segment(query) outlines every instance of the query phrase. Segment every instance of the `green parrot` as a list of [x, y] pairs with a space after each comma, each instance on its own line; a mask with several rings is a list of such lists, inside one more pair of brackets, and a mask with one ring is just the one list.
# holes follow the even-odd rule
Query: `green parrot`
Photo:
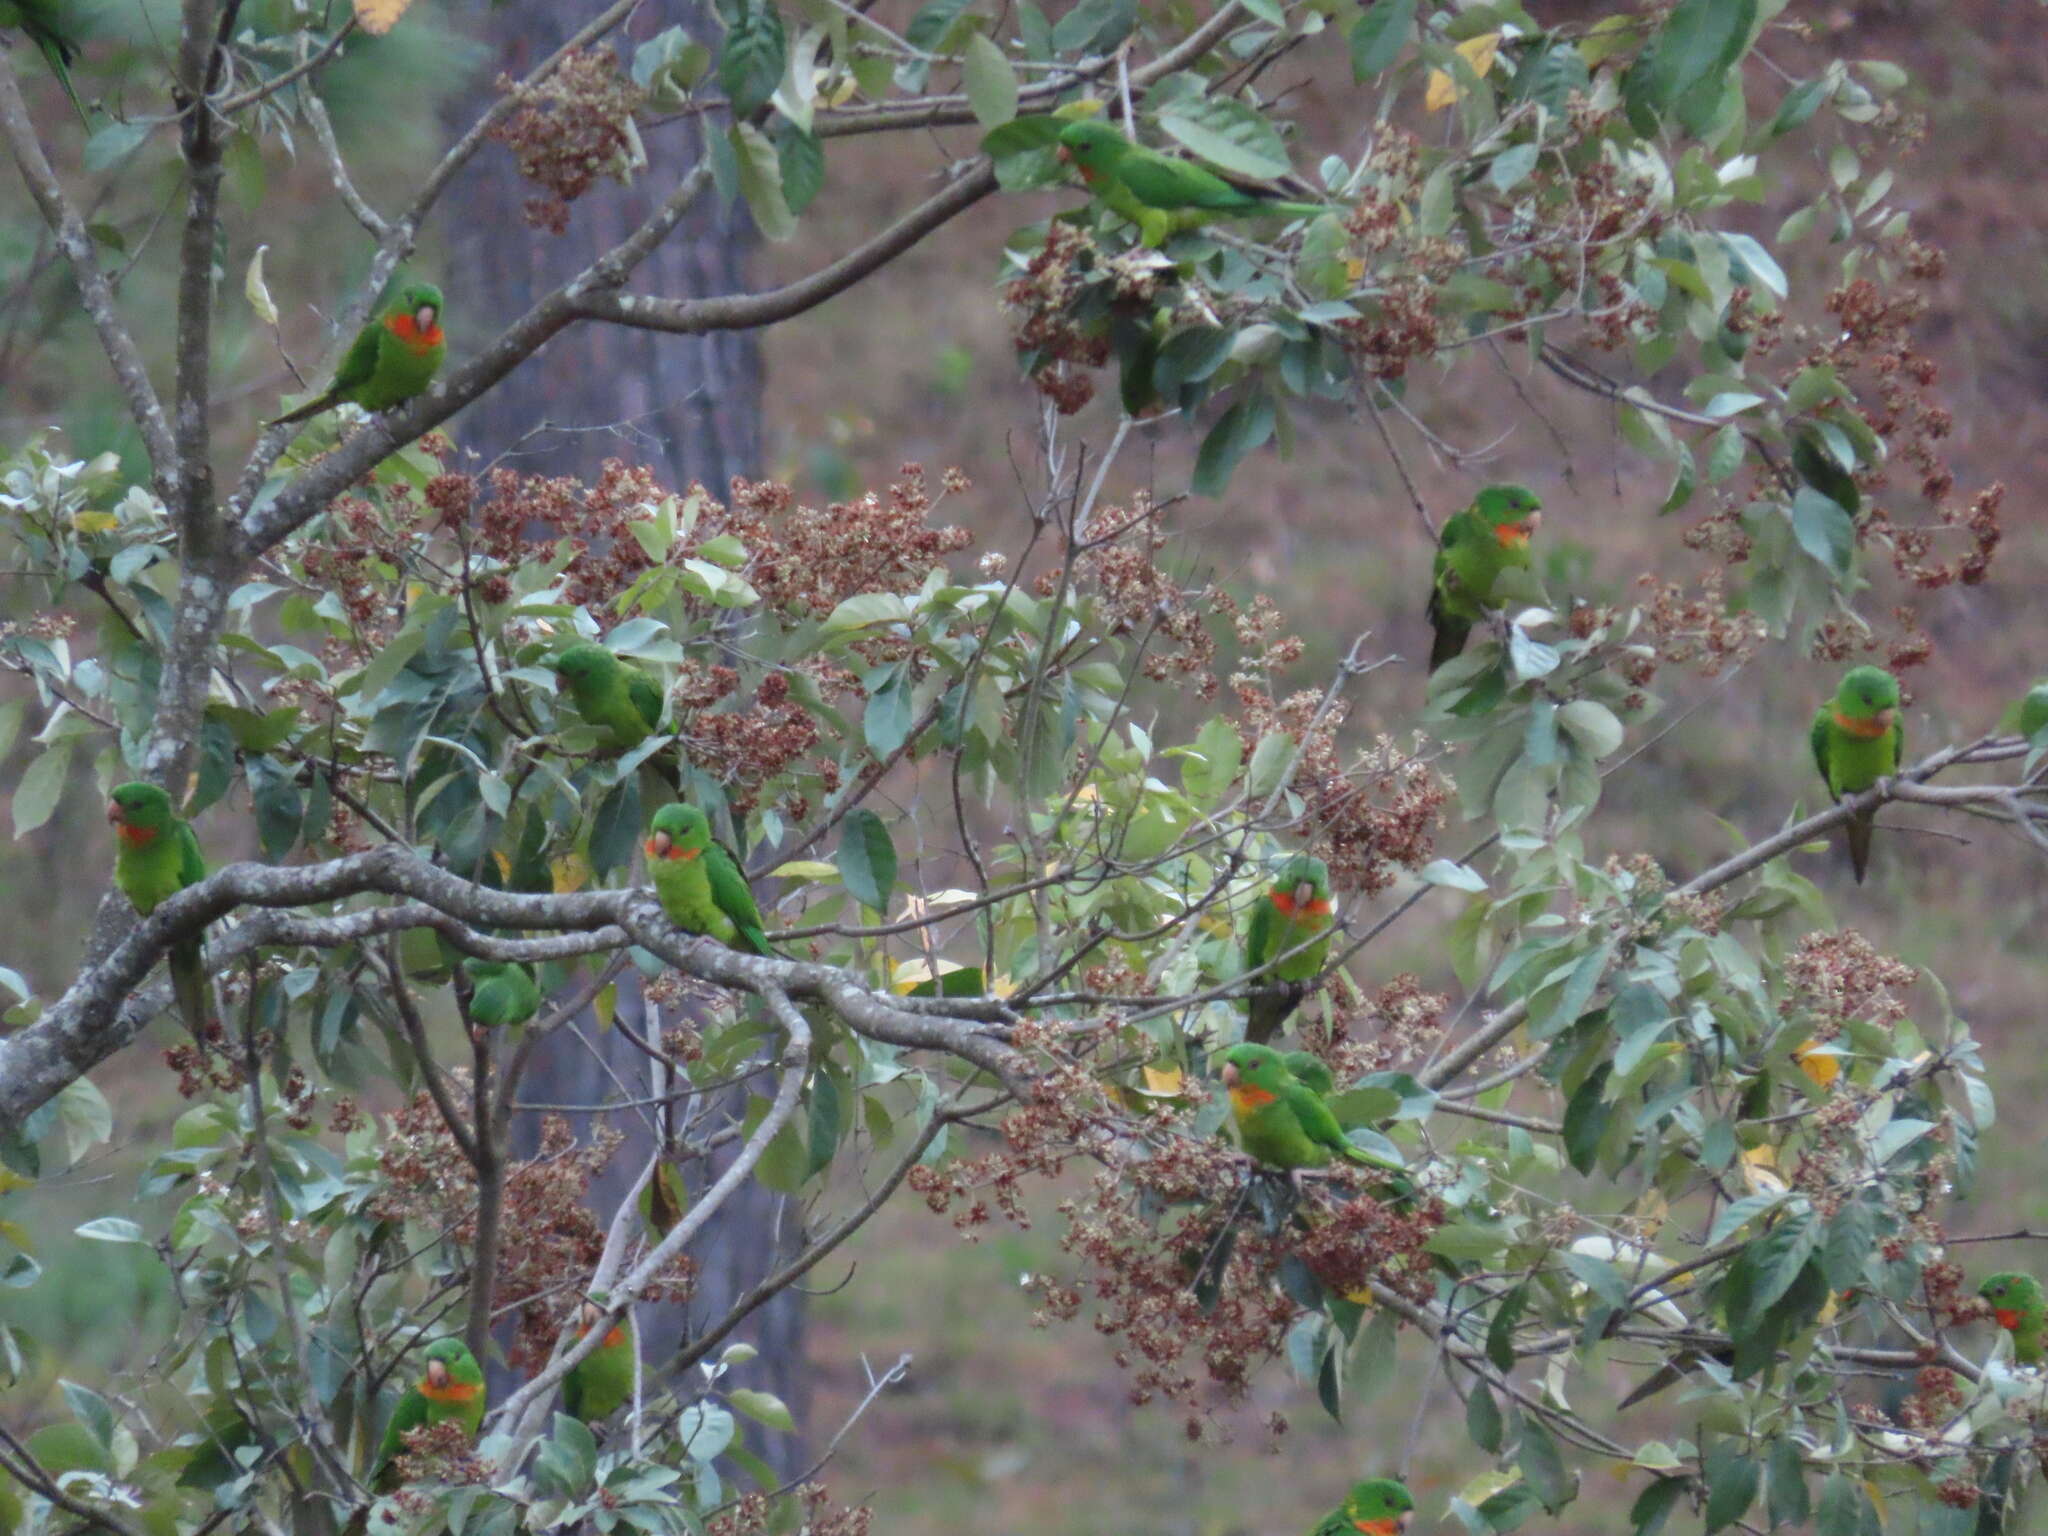
[[658, 726], [664, 705], [663, 691], [656, 679], [635, 664], [620, 659], [601, 645], [581, 642], [563, 649], [554, 659], [551, 666], [563, 682], [583, 719], [603, 729], [610, 744], [625, 752], [637, 746]]
[[86, 112], [76, 92], [69, 69], [80, 53], [80, 43], [63, 22], [66, 0], [0, 0], [0, 29], [18, 28], [39, 50], [83, 124], [90, 125]]
[[[570, 1415], [590, 1425], [604, 1420], [632, 1397], [638, 1336], [629, 1318], [612, 1322], [601, 1346], [572, 1369], [563, 1380], [563, 1405]], [[583, 1308], [578, 1333], [579, 1339], [605, 1315], [602, 1309], [587, 1302]]]
[[464, 961], [463, 966], [473, 985], [469, 1014], [474, 1023], [493, 1029], [524, 1024], [533, 1018], [540, 1006], [541, 992], [531, 972], [523, 965], [471, 958]]
[[1370, 1536], [1396, 1536], [1409, 1525], [1414, 1507], [1412, 1496], [1402, 1482], [1389, 1478], [1376, 1478], [1355, 1483], [1342, 1504], [1311, 1527], [1306, 1536], [1351, 1536], [1356, 1531]]
[[2040, 1365], [2044, 1359], [2044, 1331], [2048, 1331], [2048, 1303], [2039, 1284], [2030, 1276], [2017, 1272], [2003, 1272], [1986, 1279], [1977, 1293], [1991, 1305], [1997, 1324], [2012, 1334], [2015, 1361], [2023, 1365]]
[[461, 1338], [447, 1337], [430, 1344], [424, 1352], [421, 1376], [402, 1394], [386, 1426], [371, 1475], [373, 1485], [381, 1492], [389, 1492], [399, 1483], [395, 1459], [405, 1448], [404, 1435], [418, 1428], [452, 1421], [462, 1423], [473, 1441], [487, 1407], [485, 1374]]
[[680, 801], [661, 807], [651, 819], [645, 850], [652, 879], [664, 910], [676, 925], [687, 932], [713, 937], [726, 945], [770, 956], [776, 954], [767, 941], [759, 910], [737, 858], [714, 838], [703, 811]]
[[1242, 1042], [1222, 1052], [1220, 1076], [1228, 1095], [1244, 1151], [1258, 1162], [1294, 1175], [1303, 1169], [1327, 1166], [1333, 1155], [1365, 1166], [1382, 1167], [1386, 1165], [1349, 1142], [1324, 1099], [1291, 1075], [1281, 1055], [1266, 1045]]
[[1493, 604], [1495, 582], [1509, 568], [1530, 568], [1530, 540], [1541, 524], [1541, 502], [1534, 492], [1517, 484], [1498, 484], [1481, 489], [1471, 506], [1450, 518], [1442, 528], [1433, 567], [1432, 589], [1427, 611], [1434, 633], [1429, 666], [1432, 672], [1462, 652], [1471, 628]]
[[[1814, 761], [1831, 795], [1837, 798], [1861, 791], [1898, 772], [1903, 744], [1899, 684], [1893, 675], [1880, 667], [1865, 665], [1847, 671], [1833, 699], [1816, 710], [1809, 735]], [[1847, 825], [1847, 837], [1855, 879], [1860, 884], [1865, 880], [1876, 813], [1875, 809], [1857, 814]]]
[[1272, 995], [1252, 997], [1246, 1039], [1257, 1044], [1267, 1044], [1298, 1005], [1307, 984], [1320, 974], [1327, 962], [1332, 916], [1332, 900], [1327, 866], [1322, 859], [1298, 853], [1285, 861], [1267, 894], [1255, 904], [1248, 919], [1243, 949], [1244, 971], [1249, 975], [1278, 956], [1287, 956], [1252, 981]]
[[1309, 217], [1327, 211], [1321, 203], [1289, 201], [1247, 190], [1195, 164], [1136, 144], [1108, 123], [1079, 121], [1067, 124], [1060, 134], [1060, 158], [1074, 166], [1093, 195], [1118, 215], [1139, 226], [1147, 245], [1161, 245], [1168, 235], [1196, 228], [1213, 218], [1246, 216]]
[[[204, 878], [208, 869], [191, 825], [176, 814], [167, 791], [146, 782], [130, 782], [113, 788], [105, 813], [117, 836], [114, 882], [143, 918], [174, 893]], [[197, 935], [174, 946], [166, 957], [177, 1005], [188, 1031], [199, 1036], [209, 1021], [208, 988], [203, 970], [203, 939]]]
[[440, 288], [419, 282], [405, 287], [383, 314], [364, 325], [345, 354], [327, 391], [266, 423], [273, 427], [309, 419], [346, 400], [374, 413], [400, 405], [424, 391], [440, 369], [446, 352], [442, 327], [443, 299]]

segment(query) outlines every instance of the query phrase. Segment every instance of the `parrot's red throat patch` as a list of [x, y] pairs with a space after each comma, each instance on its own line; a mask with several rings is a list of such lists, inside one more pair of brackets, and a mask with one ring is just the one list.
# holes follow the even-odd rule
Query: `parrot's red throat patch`
[[1397, 1536], [1401, 1529], [1400, 1521], [1395, 1518], [1370, 1519], [1357, 1518], [1352, 1521], [1354, 1528], [1371, 1536]]
[[466, 1383], [455, 1380], [451, 1377], [444, 1383], [436, 1386], [430, 1377], [422, 1377], [417, 1387], [424, 1398], [437, 1403], [467, 1403], [477, 1400], [484, 1391], [484, 1383]]
[[401, 313], [387, 318], [385, 322], [387, 330], [414, 351], [422, 352], [444, 345], [443, 331], [435, 319], [422, 329], [412, 313]]
[[1875, 715], [1865, 718], [1846, 716], [1838, 708], [1832, 711], [1833, 724], [1847, 734], [1862, 740], [1874, 740], [1882, 737], [1891, 730], [1896, 713], [1890, 709], [1882, 710]]
[[2017, 1331], [2023, 1323], [2023, 1315], [2018, 1309], [1994, 1308], [1994, 1315], [2000, 1327], [2008, 1331]]
[[157, 829], [116, 821], [115, 826], [116, 835], [120, 842], [132, 848], [145, 847], [154, 842], [159, 834]]
[[1333, 903], [1327, 898], [1312, 899], [1306, 902], [1299, 902], [1292, 891], [1275, 890], [1269, 894], [1272, 905], [1280, 914], [1291, 919], [1298, 917], [1321, 917], [1331, 915]]
[[1277, 1095], [1250, 1084], [1240, 1082], [1229, 1087], [1228, 1095], [1234, 1111], [1240, 1115], [1248, 1114], [1275, 1102]]
[[1526, 547], [1538, 525], [1538, 517], [1533, 514], [1523, 522], [1498, 524], [1495, 530], [1497, 541], [1504, 547]]
[[602, 1347], [607, 1348], [615, 1348], [625, 1343], [625, 1331], [622, 1325], [615, 1324], [605, 1336]]

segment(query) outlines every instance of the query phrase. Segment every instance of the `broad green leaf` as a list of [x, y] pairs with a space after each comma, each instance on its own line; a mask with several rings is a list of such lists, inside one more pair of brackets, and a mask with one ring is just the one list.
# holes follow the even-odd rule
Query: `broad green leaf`
[[1170, 103], [1158, 116], [1161, 129], [1197, 155], [1220, 168], [1248, 177], [1271, 179], [1286, 175], [1291, 168], [1282, 136], [1262, 114], [1234, 98], [1187, 96]]
[[747, 1388], [736, 1388], [726, 1392], [726, 1397], [733, 1409], [770, 1428], [786, 1432], [794, 1432], [795, 1425], [791, 1411], [779, 1397], [767, 1391]]
[[1559, 1447], [1547, 1428], [1535, 1417], [1526, 1415], [1523, 1419], [1522, 1441], [1517, 1456], [1517, 1464], [1529, 1486], [1548, 1512], [1554, 1515], [1571, 1502], [1575, 1492], [1575, 1480], [1565, 1467]]
[[1014, 69], [999, 46], [985, 34], [976, 31], [968, 40], [963, 59], [964, 86], [973, 114], [985, 129], [994, 129], [1014, 119], [1018, 109], [1019, 83]]
[[1413, 35], [1418, 0], [1376, 0], [1352, 26], [1348, 38], [1354, 80], [1361, 83], [1379, 74], [1392, 64]]
[[1294, 736], [1286, 732], [1275, 730], [1264, 735], [1255, 747], [1246, 778], [1246, 793], [1255, 800], [1263, 800], [1280, 787], [1281, 778], [1293, 756], [1296, 744]]
[[1855, 524], [1849, 513], [1835, 499], [1803, 484], [1795, 495], [1791, 509], [1792, 527], [1799, 546], [1840, 580], [1847, 579], [1852, 568], [1855, 550]]
[[845, 821], [836, 861], [845, 887], [865, 906], [878, 911], [885, 910], [897, 878], [898, 860], [888, 828], [876, 813], [863, 807], [850, 812]]
[[1205, 438], [1199, 450], [1190, 488], [1198, 495], [1219, 496], [1224, 492], [1239, 460], [1272, 438], [1277, 415], [1272, 398], [1260, 390], [1238, 399], [1216, 423]]
[[145, 1235], [140, 1225], [129, 1219], [113, 1216], [104, 1216], [85, 1222], [74, 1229], [74, 1235], [96, 1241], [120, 1244], [139, 1244], [145, 1242]]
[[1709, 1536], [1741, 1519], [1754, 1501], [1760, 1479], [1760, 1470], [1756, 1461], [1733, 1439], [1721, 1439], [1705, 1456], [1704, 1475], [1708, 1490], [1705, 1513], [1705, 1529]]
[[734, 118], [743, 121], [769, 100], [781, 82], [787, 65], [787, 41], [783, 23], [774, 5], [767, 0], [720, 0], [718, 8], [727, 30], [718, 65], [719, 80], [726, 93]]
[[794, 234], [796, 222], [784, 193], [781, 162], [772, 140], [750, 123], [741, 122], [732, 126], [730, 142], [737, 162], [739, 188], [764, 238], [777, 242], [789, 239]]
[[49, 820], [68, 782], [72, 743], [67, 738], [32, 760], [16, 786], [12, 802], [13, 827], [17, 839], [36, 830]]

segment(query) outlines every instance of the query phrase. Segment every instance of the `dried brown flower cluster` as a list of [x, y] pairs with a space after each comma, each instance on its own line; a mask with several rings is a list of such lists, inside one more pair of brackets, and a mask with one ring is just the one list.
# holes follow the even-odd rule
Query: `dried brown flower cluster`
[[524, 220], [534, 228], [561, 235], [568, 228], [569, 203], [582, 196], [599, 177], [622, 174], [629, 167], [634, 141], [631, 120], [644, 95], [621, 69], [610, 47], [596, 47], [572, 51], [539, 84], [529, 85], [500, 76], [499, 89], [510, 92], [518, 105], [489, 135], [513, 151], [521, 175], [542, 187], [546, 195], [527, 199]]
[[[609, 1128], [598, 1130], [588, 1144], [577, 1145], [565, 1119], [551, 1114], [542, 1120], [540, 1147], [534, 1157], [505, 1167], [501, 1227], [518, 1238], [501, 1244], [494, 1294], [497, 1307], [520, 1305], [519, 1327], [507, 1360], [518, 1369], [538, 1369], [550, 1357], [567, 1310], [562, 1299], [590, 1274], [602, 1253], [606, 1233], [587, 1203], [589, 1183], [607, 1164], [623, 1137]], [[447, 1240], [466, 1247], [476, 1239], [478, 1208], [476, 1176], [429, 1095], [423, 1092], [391, 1118], [391, 1132], [379, 1155], [386, 1183], [371, 1203], [371, 1214], [386, 1220], [414, 1220], [445, 1233]], [[647, 1300], [680, 1300], [689, 1294], [694, 1263], [681, 1256], [641, 1297]]]
[[1887, 1029], [1906, 1018], [1907, 1007], [1898, 994], [1918, 979], [1916, 968], [1880, 953], [1856, 930], [1807, 934], [1786, 964], [1785, 974], [1791, 993], [1780, 1008], [1787, 1017], [1798, 1016], [1816, 1040], [1833, 1040], [1850, 1021], [1862, 1021]]
[[1325, 711], [1321, 692], [1301, 691], [1277, 701], [1249, 679], [1234, 679], [1242, 710], [1236, 724], [1248, 762], [1259, 740], [1271, 731], [1284, 731], [1302, 745], [1290, 785], [1305, 803], [1300, 831], [1306, 850], [1326, 860], [1334, 887], [1373, 896], [1392, 885], [1397, 869], [1419, 869], [1434, 853], [1434, 831], [1441, 825], [1454, 787], [1425, 760], [1405, 752], [1383, 734], [1365, 751], [1346, 758], [1338, 743], [1347, 710], [1341, 699]]
[[1087, 233], [1071, 224], [1055, 221], [1048, 228], [1043, 248], [1033, 256], [1022, 276], [1003, 286], [1002, 301], [1015, 318], [1014, 346], [1030, 361], [1029, 378], [1063, 416], [1083, 409], [1096, 391], [1092, 371], [1106, 365], [1112, 353], [1104, 325], [1075, 321], [1073, 307], [1102, 253]]
[[[803, 1510], [801, 1528], [806, 1536], [870, 1536], [873, 1520], [872, 1510], [864, 1505], [852, 1506], [833, 1503], [825, 1486], [807, 1482], [793, 1491]], [[784, 1530], [782, 1502], [763, 1493], [753, 1492], [741, 1496], [731, 1510], [713, 1517], [705, 1527], [708, 1536], [768, 1536], [768, 1532]]]
[[1310, 1009], [1297, 1016], [1300, 1047], [1325, 1060], [1337, 1082], [1351, 1082], [1364, 1073], [1386, 1070], [1401, 1062], [1425, 1059], [1441, 1033], [1448, 1000], [1444, 995], [1425, 990], [1415, 974], [1399, 973], [1369, 997], [1349, 1000], [1333, 1009], [1327, 1020], [1310, 1016]]
[[1624, 677], [1635, 689], [1647, 688], [1661, 665], [1690, 666], [1706, 677], [1718, 676], [1727, 667], [1747, 660], [1768, 634], [1768, 626], [1754, 613], [1731, 609], [1725, 598], [1721, 573], [1710, 569], [1703, 577], [1696, 593], [1647, 573], [1637, 578], [1645, 594], [1642, 610], [1653, 653], [1648, 656], [1629, 654], [1620, 666]]
[[[1078, 533], [1080, 548], [1073, 573], [1080, 593], [1095, 598], [1099, 625], [1110, 635], [1146, 637], [1138, 664], [1144, 676], [1156, 682], [1185, 684], [1204, 699], [1214, 696], [1217, 643], [1205, 620], [1205, 611], [1236, 619], [1238, 606], [1224, 593], [1210, 586], [1192, 587], [1160, 566], [1158, 557], [1169, 541], [1152, 500], [1141, 493], [1128, 504], [1101, 508]], [[1049, 571], [1039, 590], [1049, 596], [1059, 573]]]
[[1280, 1200], [1296, 1198], [1228, 1141], [1192, 1132], [1197, 1103], [1157, 1107], [1137, 1123], [1115, 1111], [1103, 1087], [1072, 1063], [1055, 1062], [1041, 1079], [1033, 1102], [1004, 1122], [1004, 1148], [982, 1156], [913, 1170], [910, 1181], [931, 1207], [970, 1235], [1000, 1214], [1027, 1225], [1020, 1194], [1026, 1177], [1055, 1177], [1076, 1154], [1088, 1153], [1102, 1164], [1083, 1193], [1062, 1203], [1062, 1250], [1082, 1263], [1077, 1282], [1042, 1273], [1026, 1279], [1041, 1325], [1073, 1319], [1092, 1302], [1094, 1328], [1113, 1344], [1112, 1359], [1131, 1374], [1131, 1400], [1140, 1404], [1159, 1398], [1192, 1405], [1204, 1384], [1240, 1401], [1259, 1367], [1277, 1355], [1302, 1306], [1281, 1285], [1281, 1267], [1291, 1259], [1353, 1291], [1376, 1281], [1417, 1297], [1431, 1290], [1424, 1246], [1445, 1217], [1439, 1205], [1425, 1200], [1405, 1210], [1357, 1187], [1369, 1175], [1347, 1167], [1331, 1169], [1301, 1201], [1299, 1219], [1265, 1223], [1253, 1194], [1269, 1187]]
[[[476, 1456], [474, 1442], [467, 1426], [453, 1419], [439, 1424], [424, 1424], [402, 1435], [402, 1448], [393, 1459], [398, 1481], [403, 1486], [418, 1484], [467, 1485], [488, 1483], [495, 1474], [495, 1467]], [[436, 1501], [427, 1494], [410, 1495], [400, 1492], [399, 1502], [415, 1514], [425, 1514]]]

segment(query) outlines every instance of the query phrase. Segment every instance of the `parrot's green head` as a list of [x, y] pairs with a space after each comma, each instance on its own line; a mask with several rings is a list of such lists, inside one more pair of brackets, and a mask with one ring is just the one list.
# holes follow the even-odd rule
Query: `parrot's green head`
[[516, 969], [512, 963], [491, 961], [472, 957], [462, 961], [462, 968], [475, 984], [480, 985], [509, 976]]
[[1085, 181], [1092, 181], [1098, 176], [1110, 173], [1130, 147], [1130, 141], [1119, 131], [1107, 123], [1091, 121], [1076, 121], [1068, 124], [1060, 132], [1059, 158], [1077, 167]]
[[415, 331], [422, 336], [430, 335], [437, 329], [443, 312], [443, 295], [439, 288], [431, 284], [415, 283], [403, 288], [393, 309], [394, 313], [408, 318]]
[[1408, 1526], [1414, 1507], [1412, 1496], [1402, 1483], [1395, 1479], [1379, 1478], [1356, 1483], [1343, 1503], [1343, 1516], [1352, 1527], [1371, 1536], [1394, 1536]]
[[2024, 697], [2019, 710], [2017, 723], [2020, 734], [2031, 739], [2048, 726], [2048, 678], [2035, 683]]
[[146, 846], [175, 822], [176, 816], [170, 797], [162, 788], [143, 782], [129, 782], [111, 790], [106, 812], [107, 821], [115, 827], [117, 837], [125, 844], [136, 847]]
[[1876, 737], [1891, 729], [1900, 700], [1898, 680], [1885, 669], [1868, 665], [1856, 667], [1845, 674], [1837, 690], [1832, 707], [1836, 724], [1852, 734], [1865, 737]]
[[650, 861], [694, 859], [711, 845], [712, 837], [708, 820], [700, 809], [687, 803], [674, 802], [658, 810], [650, 822], [645, 851]]
[[1532, 490], [1518, 484], [1500, 484], [1487, 487], [1480, 491], [1473, 504], [1473, 511], [1490, 527], [1501, 544], [1510, 547], [1525, 547], [1541, 524], [1541, 501]]
[[461, 1403], [474, 1401], [484, 1390], [484, 1375], [475, 1358], [461, 1338], [449, 1337], [434, 1341], [423, 1353], [423, 1369], [415, 1386], [429, 1401]]
[[1978, 1293], [1990, 1306], [1999, 1325], [2008, 1330], [2017, 1330], [2042, 1314], [2044, 1299], [2040, 1286], [2031, 1276], [2017, 1272], [2001, 1272], [1990, 1277], [1981, 1285]]
[[574, 693], [601, 685], [616, 673], [619, 662], [606, 648], [592, 643], [580, 643], [566, 648], [553, 659], [552, 668]]
[[1221, 1054], [1219, 1075], [1238, 1114], [1246, 1114], [1277, 1099], [1293, 1080], [1279, 1052], [1267, 1046], [1247, 1042], [1232, 1046]]
[[1331, 909], [1331, 892], [1327, 866], [1323, 860], [1306, 854], [1292, 855], [1281, 867], [1271, 889], [1270, 900], [1283, 917], [1328, 916]]

